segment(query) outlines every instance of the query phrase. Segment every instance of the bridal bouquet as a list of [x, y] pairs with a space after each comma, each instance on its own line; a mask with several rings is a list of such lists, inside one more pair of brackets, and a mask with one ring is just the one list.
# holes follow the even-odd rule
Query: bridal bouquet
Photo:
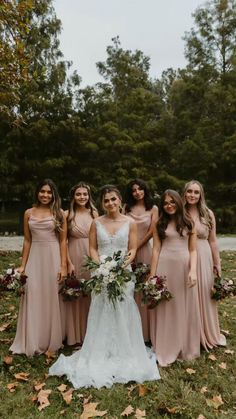
[[63, 286], [60, 288], [59, 293], [63, 295], [63, 300], [67, 301], [71, 301], [76, 299], [83, 295], [84, 293], [83, 288], [84, 290], [84, 280], [78, 280], [73, 272], [72, 274], [67, 276], [64, 281]]
[[24, 287], [26, 283], [27, 277], [24, 273], [20, 273], [14, 268], [10, 268], [8, 269], [7, 269], [5, 274], [1, 275], [0, 276], [0, 289], [4, 291], [14, 291], [18, 296], [22, 294], [24, 294]]
[[236, 285], [235, 285], [233, 280], [231, 279], [222, 279], [221, 277], [217, 276], [215, 279], [214, 284], [211, 290], [211, 297], [216, 300], [221, 300], [227, 297], [234, 295], [236, 295]]
[[90, 279], [84, 282], [84, 287], [86, 292], [92, 292], [92, 290], [95, 294], [99, 294], [105, 291], [105, 292], [109, 300], [115, 305], [117, 300], [122, 301], [124, 293], [125, 288], [125, 284], [129, 281], [133, 279], [133, 273], [124, 267], [125, 262], [127, 258], [127, 255], [123, 256], [121, 251], [116, 251], [118, 252], [114, 252], [113, 256], [106, 256], [104, 255], [100, 257], [100, 262], [96, 262], [89, 257], [87, 257], [87, 260], [84, 266], [89, 270], [91, 270], [91, 275]]
[[155, 308], [161, 301], [165, 300], [169, 300], [174, 297], [172, 295], [168, 290], [166, 285], [166, 281], [165, 277], [159, 276], [153, 276], [148, 279], [143, 285], [143, 295], [142, 302], [147, 305], [148, 308], [151, 309]]
[[146, 264], [142, 263], [137, 263], [137, 265], [134, 261], [131, 265], [133, 273], [134, 273], [135, 277], [135, 291], [138, 292], [142, 290], [145, 279], [150, 272], [150, 266]]

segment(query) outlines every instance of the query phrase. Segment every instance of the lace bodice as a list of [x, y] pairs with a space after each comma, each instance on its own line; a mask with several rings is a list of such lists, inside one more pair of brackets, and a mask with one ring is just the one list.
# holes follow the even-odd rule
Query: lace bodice
[[104, 255], [108, 256], [112, 256], [114, 252], [121, 250], [124, 255], [128, 248], [129, 225], [129, 221], [125, 222], [116, 232], [115, 234], [111, 234], [107, 231], [105, 227], [100, 221], [96, 220], [97, 238], [98, 248], [98, 252], [99, 256]]

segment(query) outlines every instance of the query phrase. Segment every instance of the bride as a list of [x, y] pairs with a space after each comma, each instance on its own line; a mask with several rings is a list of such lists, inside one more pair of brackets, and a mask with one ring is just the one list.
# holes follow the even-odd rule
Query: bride
[[[98, 295], [93, 294], [88, 318], [87, 331], [82, 348], [70, 356], [61, 355], [49, 371], [49, 375], [66, 375], [76, 389], [83, 387], [111, 387], [113, 383], [126, 383], [130, 381], [144, 382], [146, 380], [156, 380], [160, 378], [155, 357], [151, 351], [147, 352], [143, 339], [141, 322], [139, 312], [133, 296], [134, 290], [134, 281], [129, 281], [126, 286], [125, 294], [123, 301], [117, 301], [115, 306], [109, 301], [105, 292]], [[112, 256], [114, 252], [120, 250], [124, 253], [128, 252], [127, 267], [135, 257], [137, 237], [136, 225], [130, 218], [120, 213], [121, 203], [121, 196], [119, 190], [111, 185], [105, 185], [101, 191], [101, 202], [106, 214], [93, 221], [90, 231], [90, 255], [97, 262], [101, 255]]]

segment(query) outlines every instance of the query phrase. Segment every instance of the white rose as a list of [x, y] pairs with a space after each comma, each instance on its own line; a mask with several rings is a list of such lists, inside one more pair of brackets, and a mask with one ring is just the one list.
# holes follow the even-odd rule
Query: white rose
[[10, 268], [8, 269], [7, 269], [6, 273], [7, 275], [11, 275], [12, 273], [12, 269]]
[[233, 280], [229, 280], [228, 283], [228, 285], [233, 285]]
[[107, 257], [106, 255], [101, 255], [100, 257], [100, 261], [101, 263], [105, 263], [105, 261]]
[[18, 280], [19, 280], [21, 275], [17, 270], [14, 274], [14, 277]]

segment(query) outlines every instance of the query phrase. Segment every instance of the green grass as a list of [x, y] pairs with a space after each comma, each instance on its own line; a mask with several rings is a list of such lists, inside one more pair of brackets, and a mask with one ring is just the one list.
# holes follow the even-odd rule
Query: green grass
[[[139, 395], [139, 387], [134, 383], [126, 385], [115, 385], [110, 389], [81, 389], [73, 392], [73, 398], [70, 405], [66, 405], [57, 387], [63, 382], [71, 387], [65, 378], [47, 377], [49, 365], [44, 354], [30, 359], [23, 355], [14, 355], [12, 364], [8, 365], [4, 362], [4, 358], [9, 354], [8, 350], [15, 333], [18, 305], [19, 301], [10, 294], [6, 295], [0, 295], [0, 326], [9, 322], [9, 329], [0, 332], [0, 353], [1, 357], [0, 390], [0, 417], [5, 418], [65, 418], [79, 418], [83, 410], [83, 399], [91, 395], [91, 402], [99, 402], [97, 410], [107, 410], [106, 419], [119, 418], [122, 411], [129, 405], [146, 411], [146, 418], [151, 419], [161, 418], [186, 419], [197, 419], [201, 413], [206, 419], [225, 418], [232, 419], [236, 417], [236, 397], [235, 378], [236, 364], [235, 360], [236, 346], [236, 298], [231, 298], [220, 303], [219, 308], [221, 328], [227, 332], [227, 349], [233, 350], [235, 354], [225, 353], [225, 348], [217, 348], [210, 352], [216, 356], [215, 361], [208, 358], [209, 354], [203, 351], [200, 358], [192, 362], [177, 362], [170, 367], [160, 369], [162, 380], [155, 383], [145, 383], [145, 396]], [[33, 398], [37, 393], [34, 388], [34, 384], [45, 382], [45, 389], [53, 390], [49, 397], [50, 405], [40, 412]], [[232, 278], [236, 278], [236, 252], [222, 252], [223, 276]], [[18, 265], [20, 254], [16, 252], [0, 252], [1, 259], [0, 266], [0, 272], [11, 263]], [[16, 382], [14, 375], [20, 372], [29, 373], [29, 380], [25, 382], [20, 380], [15, 392], [10, 393], [7, 387], [9, 383]], [[224, 404], [217, 409], [207, 405], [206, 400], [221, 395]], [[195, 370], [195, 374], [188, 374], [187, 367]], [[71, 354], [71, 348], [65, 348], [63, 353]], [[219, 368], [222, 363], [226, 363], [226, 369]], [[206, 386], [206, 392], [200, 391]], [[128, 417], [135, 418], [134, 414]]]

